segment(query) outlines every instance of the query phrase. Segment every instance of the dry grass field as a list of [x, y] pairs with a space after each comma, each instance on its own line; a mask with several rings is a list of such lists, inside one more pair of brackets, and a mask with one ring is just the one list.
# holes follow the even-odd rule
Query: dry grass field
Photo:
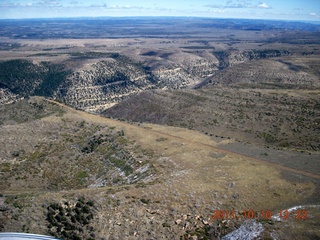
[[[24, 231], [36, 233], [47, 234], [46, 208], [52, 203], [74, 202], [78, 198], [82, 196], [95, 202], [93, 221], [89, 224], [94, 230], [94, 238], [120, 239], [154, 238], [158, 239], [165, 236], [174, 239], [190, 234], [206, 235], [205, 229], [210, 229], [212, 237], [229, 232], [245, 220], [239, 215], [240, 220], [231, 219], [227, 228], [221, 226], [222, 222], [212, 220], [213, 210], [235, 210], [241, 214], [244, 210], [255, 210], [257, 214], [263, 210], [271, 210], [275, 215], [279, 210], [298, 205], [317, 203], [319, 176], [311, 178], [288, 168], [283, 168], [249, 157], [220, 149], [219, 144], [206, 135], [186, 129], [148, 124], [133, 125], [82, 112], [37, 98], [30, 101], [54, 110], [52, 114], [14, 125], [7, 123], [2, 125], [0, 131], [8, 137], [1, 143], [11, 154], [7, 153], [6, 158], [1, 160], [1, 207], [2, 231]], [[98, 153], [105, 151], [108, 145], [102, 144], [94, 152], [87, 154], [69, 143], [73, 138], [73, 144], [80, 144], [79, 132], [85, 141], [91, 134], [122, 132], [125, 142], [117, 137], [110, 144], [122, 142], [130, 154], [140, 163], [146, 160], [150, 170], [146, 176], [131, 182], [123, 174], [121, 179], [107, 171], [99, 173], [99, 166], [104, 163], [103, 156]], [[260, 219], [265, 229], [264, 236], [270, 236], [273, 231], [280, 236], [290, 222], [300, 225], [300, 230], [295, 230], [295, 239], [299, 239], [306, 231], [313, 236], [319, 236], [319, 232], [313, 230], [314, 228], [295, 219], [274, 223]], [[95, 180], [104, 176], [118, 178], [113, 182], [107, 182], [99, 187], [90, 187]], [[316, 223], [315, 210], [311, 207], [308, 221]], [[294, 178], [284, 177], [284, 173], [294, 174]], [[19, 141], [9, 136], [21, 136]], [[78, 171], [86, 169], [86, 174]], [[114, 154], [123, 151], [116, 149]], [[36, 155], [35, 161], [29, 160]], [[13, 150], [21, 149], [19, 153]], [[57, 143], [59, 148], [55, 150]]]

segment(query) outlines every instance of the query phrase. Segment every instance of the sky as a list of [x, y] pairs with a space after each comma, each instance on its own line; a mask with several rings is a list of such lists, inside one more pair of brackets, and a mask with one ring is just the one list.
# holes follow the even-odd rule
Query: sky
[[90, 17], [112, 17], [135, 16], [177, 16], [200, 17], [225, 18], [267, 19], [288, 20], [320, 21], [320, 0], [92, 0], [88, 1], [82, 0], [0, 0], [0, 19], [7, 19], [33, 18]]

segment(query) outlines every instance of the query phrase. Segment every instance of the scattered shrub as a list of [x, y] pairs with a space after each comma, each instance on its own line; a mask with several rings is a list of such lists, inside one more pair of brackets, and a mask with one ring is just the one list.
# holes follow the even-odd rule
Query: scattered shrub
[[61, 204], [55, 203], [50, 204], [47, 208], [47, 220], [49, 223], [47, 226], [49, 234], [59, 238], [66, 239], [88, 239], [92, 239], [91, 235], [94, 235], [94, 228], [90, 225], [90, 221], [94, 218], [93, 212], [93, 208], [94, 204], [93, 200], [85, 201], [85, 198], [82, 197], [78, 199], [77, 203], [73, 206], [67, 202]]

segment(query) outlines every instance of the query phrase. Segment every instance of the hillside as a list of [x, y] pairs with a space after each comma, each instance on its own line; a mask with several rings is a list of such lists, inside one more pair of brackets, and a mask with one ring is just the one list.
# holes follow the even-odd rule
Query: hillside
[[[60, 63], [19, 59], [0, 62], [0, 86], [4, 95], [1, 99], [11, 98], [7, 96], [14, 94], [23, 97], [36, 95], [56, 98], [74, 107], [92, 112], [99, 112], [116, 104], [126, 99], [131, 96], [143, 91], [153, 89], [179, 89], [192, 87], [204, 80], [212, 82], [210, 77], [218, 72], [218, 66], [223, 65], [225, 60], [220, 59], [220, 63], [215, 57], [215, 53], [204, 52], [200, 53], [178, 51], [156, 52], [142, 52], [134, 54], [134, 59], [115, 53], [89, 52], [82, 53], [78, 52], [69, 53], [67, 59]], [[275, 67], [274, 72], [278, 71], [277, 66], [266, 66], [265, 62], [260, 65], [265, 67], [258, 71], [261, 75], [271, 67]], [[227, 74], [224, 79], [231, 81], [234, 77]], [[259, 55], [252, 55], [253, 59], [260, 59]], [[226, 74], [223, 72], [218, 74], [218, 80], [220, 75]], [[248, 82], [248, 76], [243, 76]], [[239, 52], [236, 56], [243, 56]], [[305, 82], [305, 84], [311, 86], [309, 82]], [[239, 64], [237, 61], [232, 64]], [[223, 79], [222, 83], [227, 83]], [[269, 56], [263, 56], [264, 59]]]
[[245, 61], [237, 64], [220, 72], [210, 79], [207, 80], [209, 85], [232, 86], [266, 89], [320, 89], [320, 82], [319, 80], [320, 74], [319, 70], [320, 64], [317, 56], [293, 56], [291, 57], [286, 57], [267, 59], [260, 59], [253, 61]]
[[[216, 70], [213, 54], [209, 59], [192, 54], [170, 53], [171, 57], [162, 59], [157, 62], [158, 66], [153, 66], [148, 57], [149, 53], [140, 53], [144, 60], [144, 63], [117, 53], [89, 52], [73, 52], [67, 54], [67, 59], [59, 62], [33, 61], [34, 57], [42, 56], [42, 54], [33, 54], [31, 59], [18, 59], [0, 62], [0, 78], [1, 100], [5, 103], [10, 101], [12, 95], [19, 97], [34, 96], [44, 96], [54, 98], [76, 108], [97, 113], [102, 111], [126, 99], [130, 96], [151, 89], [179, 89], [188, 87], [196, 84]], [[174, 59], [184, 59], [184, 61], [178, 64]], [[152, 56], [153, 62], [157, 56]], [[214, 69], [210, 69], [213, 65]]]
[[320, 85], [318, 67], [319, 61], [311, 56], [307, 58], [286, 58], [267, 60], [258, 60], [241, 64], [227, 68], [217, 74], [205, 84], [202, 88], [195, 90], [167, 91], [150, 91], [139, 94], [105, 111], [103, 115], [120, 119], [137, 122], [145, 122], [177, 126], [196, 130], [217, 137], [227, 137], [245, 142], [260, 144], [276, 147], [302, 150], [319, 151], [320, 145], [319, 118], [319, 89]]
[[[32, 98], [28, 100], [23, 100], [10, 105], [1, 107], [2, 136], [6, 136], [6, 140], [2, 142], [1, 151], [2, 173], [1, 190], [8, 190], [26, 189], [35, 190], [55, 190], [81, 188], [91, 186], [101, 186], [136, 182], [144, 178], [148, 172], [153, 170], [148, 161], [149, 156], [145, 156], [142, 149], [129, 142], [122, 131], [117, 131], [113, 128], [87, 123], [82, 120], [70, 119], [65, 115], [65, 111], [56, 105], [39, 98]], [[18, 163], [11, 166], [11, 162]]]
[[[244, 210], [253, 209], [258, 212], [262, 210], [271, 209], [275, 214], [278, 210], [299, 204], [318, 204], [318, 175], [313, 175], [287, 167], [221, 149], [220, 146], [229, 142], [217, 142], [204, 135], [185, 129], [146, 124], [132, 125], [74, 110], [65, 106], [39, 98], [31, 98], [0, 108], [1, 115], [7, 115], [10, 110], [6, 108], [15, 107], [17, 115], [36, 110], [38, 118], [32, 119], [28, 118], [19, 123], [3, 121], [0, 129], [2, 138], [1, 149], [7, 150], [1, 152], [0, 177], [1, 188], [0, 203], [1, 231], [20, 231], [59, 236], [68, 239], [80, 238], [85, 239], [109, 238], [124, 239], [168, 237], [172, 239], [197, 235], [200, 239], [205, 236], [214, 238], [224, 235], [240, 226], [244, 219], [239, 214], [240, 220], [233, 219], [223, 226], [221, 221], [213, 221], [212, 216], [214, 209], [233, 209], [240, 213]], [[268, 237], [272, 233], [281, 236], [292, 228], [292, 236], [299, 237], [307, 231], [312, 236], [319, 236], [319, 232], [309, 227], [318, 220], [316, 208], [306, 206], [309, 212], [307, 221], [287, 220], [302, 228], [293, 228], [281, 222], [260, 221], [263, 227], [262, 235]]]

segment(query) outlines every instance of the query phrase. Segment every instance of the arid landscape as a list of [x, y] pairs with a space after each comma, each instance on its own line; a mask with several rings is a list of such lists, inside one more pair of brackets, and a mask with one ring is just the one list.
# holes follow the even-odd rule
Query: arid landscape
[[320, 24], [278, 21], [190, 18], [169, 18], [123, 18], [20, 20], [0, 20], [0, 148], [0, 232], [22, 232], [49, 235], [63, 239], [294, 239], [320, 239], [320, 60]]

